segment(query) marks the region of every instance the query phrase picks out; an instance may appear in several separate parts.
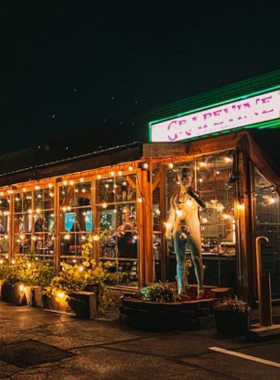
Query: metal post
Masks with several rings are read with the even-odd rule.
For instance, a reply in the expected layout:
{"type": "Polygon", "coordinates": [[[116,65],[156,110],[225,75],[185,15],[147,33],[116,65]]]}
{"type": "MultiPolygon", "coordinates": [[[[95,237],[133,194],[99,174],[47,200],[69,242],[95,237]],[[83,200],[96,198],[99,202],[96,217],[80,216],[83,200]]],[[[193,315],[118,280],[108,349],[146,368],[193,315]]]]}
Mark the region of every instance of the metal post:
{"type": "Polygon", "coordinates": [[[270,277],[270,273],[262,273],[261,249],[261,245],[262,241],[269,241],[267,237],[263,236],[256,237],[256,260],[257,268],[258,290],[259,304],[259,308],[260,326],[272,326],[272,317],[271,296],[270,277]]]}

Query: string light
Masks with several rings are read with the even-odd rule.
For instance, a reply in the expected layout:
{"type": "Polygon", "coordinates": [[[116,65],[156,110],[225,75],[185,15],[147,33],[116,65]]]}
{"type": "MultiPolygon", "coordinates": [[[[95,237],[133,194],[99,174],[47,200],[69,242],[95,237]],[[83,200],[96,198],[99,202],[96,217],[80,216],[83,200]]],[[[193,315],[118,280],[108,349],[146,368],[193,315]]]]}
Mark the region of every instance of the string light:
{"type": "Polygon", "coordinates": [[[149,167],[148,163],[145,162],[145,164],[144,162],[142,167],[145,169],[148,169],[149,167]]]}
{"type": "Polygon", "coordinates": [[[40,190],[40,186],[38,185],[37,184],[34,188],[36,189],[34,190],[40,190]]]}
{"type": "Polygon", "coordinates": [[[97,177],[98,181],[99,180],[102,178],[100,174],[98,174],[97,177]]]}
{"type": "Polygon", "coordinates": [[[82,183],[84,182],[84,178],[82,176],[80,179],[81,184],[82,183]]]}
{"type": "Polygon", "coordinates": [[[128,171],[133,171],[133,166],[130,165],[128,169],[130,170],[128,171]]]}
{"type": "Polygon", "coordinates": [[[171,169],[174,167],[173,163],[171,161],[168,165],[168,168],[171,169]]]}

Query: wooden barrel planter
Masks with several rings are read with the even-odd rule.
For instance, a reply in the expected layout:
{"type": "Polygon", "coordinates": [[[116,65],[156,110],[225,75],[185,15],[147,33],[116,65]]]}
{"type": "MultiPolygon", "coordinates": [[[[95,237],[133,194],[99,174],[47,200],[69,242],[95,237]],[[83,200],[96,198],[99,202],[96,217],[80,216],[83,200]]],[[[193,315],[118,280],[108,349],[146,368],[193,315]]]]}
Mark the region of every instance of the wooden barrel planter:
{"type": "Polygon", "coordinates": [[[199,318],[206,314],[206,309],[210,312],[214,300],[213,299],[164,303],[145,301],[127,296],[121,298],[120,313],[122,322],[131,327],[143,330],[154,331],[162,331],[178,329],[183,330],[193,329],[199,327],[199,318]]]}

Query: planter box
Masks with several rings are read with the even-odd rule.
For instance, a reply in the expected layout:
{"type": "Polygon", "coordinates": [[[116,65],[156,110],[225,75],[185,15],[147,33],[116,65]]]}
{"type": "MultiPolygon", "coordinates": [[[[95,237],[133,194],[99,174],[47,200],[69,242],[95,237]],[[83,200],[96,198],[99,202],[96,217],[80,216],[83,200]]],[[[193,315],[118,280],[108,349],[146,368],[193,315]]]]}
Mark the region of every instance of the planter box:
{"type": "Polygon", "coordinates": [[[216,323],[217,331],[222,334],[231,337],[236,336],[243,335],[247,332],[250,326],[250,311],[243,312],[239,312],[227,310],[214,310],[215,317],[216,323]]]}
{"type": "Polygon", "coordinates": [[[41,286],[39,286],[25,285],[24,289],[25,297],[26,295],[27,304],[28,306],[37,307],[41,307],[42,305],[42,291],[41,286]]]}
{"type": "Polygon", "coordinates": [[[61,312],[73,315],[82,318],[87,318],[94,319],[97,315],[97,307],[96,294],[92,292],[71,292],[68,296],[60,297],[52,295],[53,296],[43,295],[43,307],[46,309],[58,312],[61,312]]]}
{"type": "Polygon", "coordinates": [[[24,291],[20,291],[19,286],[16,284],[7,283],[3,283],[1,287],[1,297],[2,301],[10,303],[17,306],[22,306],[27,305],[27,300],[24,291]]]}

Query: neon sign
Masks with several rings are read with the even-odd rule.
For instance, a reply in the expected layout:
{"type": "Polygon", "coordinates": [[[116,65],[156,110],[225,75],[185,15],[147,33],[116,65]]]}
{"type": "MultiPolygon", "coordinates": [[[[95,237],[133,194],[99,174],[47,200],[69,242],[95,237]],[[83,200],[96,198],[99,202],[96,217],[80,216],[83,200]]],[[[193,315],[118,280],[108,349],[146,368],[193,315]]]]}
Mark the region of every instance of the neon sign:
{"type": "Polygon", "coordinates": [[[280,90],[271,92],[222,105],[194,113],[190,113],[183,116],[160,122],[154,122],[150,123],[151,133],[151,141],[156,142],[171,142],[184,140],[208,134],[220,132],[250,125],[270,120],[277,119],[280,117],[280,90]]]}

